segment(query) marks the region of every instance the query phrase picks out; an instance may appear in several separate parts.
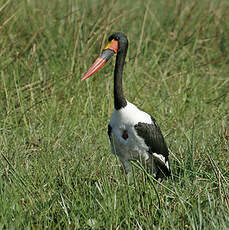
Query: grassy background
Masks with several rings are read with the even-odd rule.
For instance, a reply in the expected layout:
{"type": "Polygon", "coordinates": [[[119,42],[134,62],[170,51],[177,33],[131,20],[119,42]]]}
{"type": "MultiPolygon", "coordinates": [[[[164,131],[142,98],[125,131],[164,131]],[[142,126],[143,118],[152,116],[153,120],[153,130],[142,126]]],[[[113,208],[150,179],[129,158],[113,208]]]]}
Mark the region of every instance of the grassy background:
{"type": "Polygon", "coordinates": [[[229,94],[229,4],[227,0],[182,1],[178,0],[150,1],[94,0],[58,0],[46,1],[26,0],[20,1],[2,0],[0,4],[0,181],[0,229],[61,229],[229,229],[229,94]],[[155,190],[156,182],[135,165],[133,165],[135,177],[133,184],[127,185],[118,159],[110,153],[109,142],[106,133],[108,121],[113,109],[112,78],[114,59],[93,78],[84,82],[80,82],[80,77],[90,66],[106,43],[109,35],[117,30],[127,34],[130,42],[125,68],[124,81],[125,92],[127,99],[155,117],[160,125],[171,152],[171,165],[174,179],[165,181],[155,190]]]}

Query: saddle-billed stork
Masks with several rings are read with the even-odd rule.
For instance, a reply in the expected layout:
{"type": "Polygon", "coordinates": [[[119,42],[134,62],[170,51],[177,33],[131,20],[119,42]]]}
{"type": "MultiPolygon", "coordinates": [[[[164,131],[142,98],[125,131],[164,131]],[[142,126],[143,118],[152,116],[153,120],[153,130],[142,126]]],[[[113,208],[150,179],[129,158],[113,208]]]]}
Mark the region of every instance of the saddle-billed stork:
{"type": "Polygon", "coordinates": [[[106,62],[115,54],[117,54],[114,72],[114,110],[108,126],[108,133],[111,145],[111,149],[112,153],[117,154],[122,164],[127,175],[131,170],[131,159],[136,159],[140,160],[149,172],[153,174],[156,179],[162,179],[171,175],[169,160],[169,152],[166,143],[159,127],[154,118],[150,115],[140,110],[134,105],[126,100],[123,92],[122,83],[122,77],[124,65],[128,47],[128,38],[122,33],[118,32],[110,36],[108,44],[90,68],[83,76],[81,80],[85,80],[101,69],[106,62]]]}

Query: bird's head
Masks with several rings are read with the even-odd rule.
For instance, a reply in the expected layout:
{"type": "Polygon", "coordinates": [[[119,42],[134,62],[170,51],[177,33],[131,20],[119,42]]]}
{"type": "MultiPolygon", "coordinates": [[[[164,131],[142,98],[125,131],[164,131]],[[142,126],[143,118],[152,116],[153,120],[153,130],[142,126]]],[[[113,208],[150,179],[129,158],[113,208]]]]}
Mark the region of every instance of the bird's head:
{"type": "Polygon", "coordinates": [[[100,55],[92,65],[89,69],[83,76],[80,80],[84,80],[88,78],[94,74],[105,65],[105,64],[113,55],[118,53],[125,52],[125,54],[128,47],[128,42],[127,38],[123,33],[119,32],[112,34],[108,39],[109,42],[108,43],[106,47],[105,47],[100,55]]]}
{"type": "Polygon", "coordinates": [[[109,42],[113,41],[113,40],[118,42],[118,48],[117,52],[121,52],[126,50],[128,47],[128,40],[125,34],[124,34],[120,32],[115,32],[117,33],[112,34],[108,39],[109,42]]]}

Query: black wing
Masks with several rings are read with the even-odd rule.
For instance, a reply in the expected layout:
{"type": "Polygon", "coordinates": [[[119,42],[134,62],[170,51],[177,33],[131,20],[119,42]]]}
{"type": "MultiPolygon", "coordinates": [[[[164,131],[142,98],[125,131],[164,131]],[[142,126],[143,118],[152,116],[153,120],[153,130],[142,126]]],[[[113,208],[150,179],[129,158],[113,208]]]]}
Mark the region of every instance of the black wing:
{"type": "Polygon", "coordinates": [[[168,160],[169,152],[166,143],[159,127],[157,124],[155,119],[151,116],[152,122],[152,124],[149,124],[141,122],[140,122],[134,126],[136,130],[138,135],[142,137],[144,139],[145,143],[149,148],[149,153],[151,154],[155,153],[163,156],[165,160],[164,162],[161,161],[154,157],[155,162],[158,170],[157,169],[156,178],[160,178],[164,176],[170,176],[171,174],[169,166],[169,158],[168,160]],[[167,161],[168,163],[168,168],[166,165],[167,161]]]}
{"type": "Polygon", "coordinates": [[[115,154],[115,149],[113,145],[112,136],[112,128],[110,124],[108,126],[108,131],[107,131],[109,138],[111,146],[111,150],[112,154],[115,154]]]}
{"type": "Polygon", "coordinates": [[[111,143],[111,136],[112,128],[109,123],[108,127],[108,131],[107,132],[111,143]]]}

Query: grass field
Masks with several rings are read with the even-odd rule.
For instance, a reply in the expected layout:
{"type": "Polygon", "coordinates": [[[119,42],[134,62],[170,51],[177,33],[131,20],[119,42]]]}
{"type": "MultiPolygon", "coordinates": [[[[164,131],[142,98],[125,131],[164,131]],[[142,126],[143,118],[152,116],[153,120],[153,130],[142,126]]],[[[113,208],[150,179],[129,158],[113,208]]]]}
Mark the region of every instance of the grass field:
{"type": "Polygon", "coordinates": [[[0,229],[215,229],[220,230],[229,229],[229,52],[229,0],[204,0],[200,1],[172,0],[157,1],[117,0],[64,0],[39,0],[2,0],[0,4],[0,205],[0,229]],[[133,167],[134,180],[130,185],[126,183],[119,160],[111,154],[107,133],[107,125],[113,109],[113,71],[115,58],[91,79],[81,82],[80,77],[90,66],[106,43],[109,35],[117,31],[123,31],[129,38],[129,48],[125,67],[124,82],[125,94],[128,100],[155,117],[163,132],[171,153],[170,158],[173,177],[159,185],[135,163],[133,167]]]}

